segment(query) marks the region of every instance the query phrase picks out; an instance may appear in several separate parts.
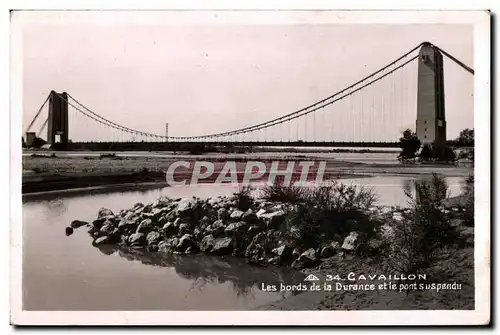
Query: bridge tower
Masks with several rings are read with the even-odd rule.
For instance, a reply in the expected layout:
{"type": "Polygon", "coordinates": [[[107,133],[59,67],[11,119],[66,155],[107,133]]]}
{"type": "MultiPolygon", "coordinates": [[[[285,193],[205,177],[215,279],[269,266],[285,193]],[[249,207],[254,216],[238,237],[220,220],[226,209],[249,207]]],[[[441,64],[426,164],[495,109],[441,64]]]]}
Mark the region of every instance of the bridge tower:
{"type": "Polygon", "coordinates": [[[51,90],[49,100],[49,113],[48,117],[47,138],[47,143],[50,144],[56,143],[56,136],[59,135],[59,142],[67,143],[69,138],[68,115],[68,97],[66,91],[61,94],[51,90]]]}
{"type": "Polygon", "coordinates": [[[443,57],[439,49],[428,42],[424,42],[419,52],[418,73],[417,113],[416,128],[417,136],[423,144],[430,144],[434,142],[441,145],[445,144],[446,140],[446,128],[445,111],[444,88],[443,57]]]}

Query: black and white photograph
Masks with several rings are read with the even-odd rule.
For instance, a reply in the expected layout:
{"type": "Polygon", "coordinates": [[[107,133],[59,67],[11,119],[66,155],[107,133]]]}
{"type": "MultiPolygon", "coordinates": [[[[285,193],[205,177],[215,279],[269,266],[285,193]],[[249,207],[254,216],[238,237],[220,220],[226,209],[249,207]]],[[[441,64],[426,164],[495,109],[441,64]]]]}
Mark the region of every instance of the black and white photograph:
{"type": "Polygon", "coordinates": [[[11,12],[11,95],[12,169],[16,169],[19,191],[13,195],[12,238],[12,323],[17,324],[178,324],[302,324],[312,319],[324,324],[390,323],[439,324],[488,324],[490,301],[489,94],[489,11],[450,12],[385,11],[265,11],[15,10],[11,12]]]}

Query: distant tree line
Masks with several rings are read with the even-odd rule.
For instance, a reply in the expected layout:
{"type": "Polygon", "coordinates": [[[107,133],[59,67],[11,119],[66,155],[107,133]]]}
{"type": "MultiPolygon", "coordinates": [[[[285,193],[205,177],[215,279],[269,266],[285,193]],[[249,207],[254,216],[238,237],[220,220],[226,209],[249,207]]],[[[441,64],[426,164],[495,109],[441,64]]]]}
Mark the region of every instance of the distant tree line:
{"type": "Polygon", "coordinates": [[[405,130],[399,140],[401,151],[398,157],[398,159],[404,162],[414,161],[417,160],[423,162],[440,162],[451,163],[459,159],[464,159],[474,161],[474,129],[468,129],[468,128],[461,131],[459,137],[454,140],[449,141],[445,144],[434,142],[431,144],[422,144],[416,133],[409,129],[405,130]],[[459,154],[456,153],[460,149],[459,154]]]}
{"type": "Polygon", "coordinates": [[[23,136],[22,139],[22,148],[35,148],[37,149],[48,143],[45,140],[39,137],[35,137],[30,145],[28,146],[23,136]]]}

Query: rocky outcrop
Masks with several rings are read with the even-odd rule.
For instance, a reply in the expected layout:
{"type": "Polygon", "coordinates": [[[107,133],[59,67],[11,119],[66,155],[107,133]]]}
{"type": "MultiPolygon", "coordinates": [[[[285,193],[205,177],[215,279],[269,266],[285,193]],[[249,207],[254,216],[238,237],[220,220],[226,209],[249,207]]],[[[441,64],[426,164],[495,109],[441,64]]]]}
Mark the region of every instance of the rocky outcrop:
{"type": "MultiPolygon", "coordinates": [[[[324,260],[341,255],[352,255],[357,252],[361,244],[371,250],[376,250],[390,242],[394,232],[389,223],[376,228],[376,237],[365,238],[365,231],[362,235],[355,230],[346,235],[332,235],[332,241],[318,241],[315,248],[303,245],[304,228],[292,224],[285,218],[294,205],[257,200],[243,211],[235,207],[237,202],[228,197],[217,197],[204,200],[199,198],[173,199],[161,196],[151,204],[136,203],[130,208],[122,210],[115,215],[110,209],[102,208],[98,211],[96,219],[90,223],[75,219],[66,230],[66,235],[71,235],[74,229],[86,225],[95,246],[109,246],[124,247],[147,252],[155,252],[173,254],[188,254],[198,252],[217,255],[231,255],[244,257],[250,264],[285,266],[301,269],[315,267],[324,260]]],[[[375,218],[384,218],[383,222],[397,221],[405,210],[374,208],[367,210],[375,218]]],[[[473,233],[465,234],[472,240],[473,233]]]]}

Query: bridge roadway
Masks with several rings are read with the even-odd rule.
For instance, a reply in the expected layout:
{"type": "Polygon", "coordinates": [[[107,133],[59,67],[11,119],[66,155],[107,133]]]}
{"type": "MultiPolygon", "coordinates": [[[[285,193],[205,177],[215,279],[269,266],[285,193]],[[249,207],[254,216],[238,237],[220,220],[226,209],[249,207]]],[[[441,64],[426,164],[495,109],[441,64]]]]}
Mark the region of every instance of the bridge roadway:
{"type": "Polygon", "coordinates": [[[98,150],[103,151],[110,150],[127,151],[148,150],[165,151],[178,150],[176,151],[188,150],[205,149],[211,147],[271,147],[320,148],[399,148],[399,142],[309,142],[295,141],[291,142],[279,141],[254,141],[248,142],[244,141],[224,142],[211,141],[195,142],[174,142],[136,141],[134,142],[80,142],[56,143],[52,145],[52,150],[98,150]]]}

